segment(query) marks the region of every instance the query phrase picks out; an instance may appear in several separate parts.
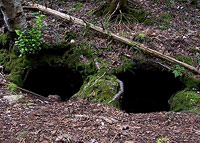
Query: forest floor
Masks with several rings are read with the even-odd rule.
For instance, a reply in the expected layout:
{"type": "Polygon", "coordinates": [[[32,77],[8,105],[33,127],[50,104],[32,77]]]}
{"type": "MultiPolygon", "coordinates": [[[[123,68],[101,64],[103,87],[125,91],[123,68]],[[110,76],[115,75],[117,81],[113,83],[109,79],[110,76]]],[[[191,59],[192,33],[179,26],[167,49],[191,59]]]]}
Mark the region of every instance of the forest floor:
{"type": "MultiPolygon", "coordinates": [[[[3,98],[6,96],[16,95],[16,93],[10,91],[8,87],[0,86],[0,143],[51,143],[55,142],[62,143],[199,143],[200,139],[200,114],[177,112],[162,112],[129,114],[109,106],[81,99],[74,99],[64,102],[52,101],[41,99],[30,94],[24,93],[17,93],[17,95],[22,95],[25,97],[17,104],[10,104],[3,98]]],[[[198,108],[200,109],[200,104],[198,108]]]]}
{"type": "MultiPolygon", "coordinates": [[[[149,143],[196,143],[200,142],[200,115],[192,113],[174,112],[164,112],[129,114],[112,107],[80,99],[74,99],[64,102],[58,102],[41,99],[27,93],[16,93],[4,86],[0,86],[0,143],[17,143],[19,142],[32,143],[36,142],[41,143],[62,142],[81,143],[149,143]],[[8,95],[21,94],[25,97],[19,104],[10,104],[3,97],[8,95]]],[[[108,28],[113,32],[135,40],[136,35],[143,32],[147,37],[140,42],[155,50],[189,63],[198,68],[199,68],[200,59],[199,55],[200,49],[200,9],[192,7],[189,3],[176,2],[167,4],[165,0],[161,0],[157,2],[150,0],[137,0],[139,3],[131,3],[130,5],[146,11],[156,18],[163,17],[160,20],[156,19],[153,24],[148,26],[143,23],[125,24],[113,23],[108,28]],[[158,28],[159,26],[168,28],[165,30],[158,28]]],[[[135,52],[132,48],[117,41],[114,41],[105,36],[94,31],[88,32],[82,27],[57,18],[47,14],[44,22],[46,29],[43,35],[44,41],[50,43],[56,43],[64,41],[66,33],[72,30],[76,32],[78,38],[72,40],[78,43],[90,42],[90,47],[98,51],[95,56],[97,56],[103,61],[108,61],[112,67],[123,65],[123,57],[132,58],[135,52]]],[[[92,0],[89,2],[84,2],[82,7],[76,9],[77,1],[68,0],[67,2],[63,1],[55,0],[51,8],[85,20],[100,26],[105,22],[103,18],[99,18],[94,15],[89,16],[91,9],[95,8],[99,5],[101,1],[96,3],[92,0]]],[[[33,24],[35,17],[30,10],[25,10],[28,23],[33,24]]],[[[156,61],[161,62],[161,60],[144,53],[143,57],[156,61]]],[[[168,63],[164,63],[171,67],[173,70],[173,66],[168,63]]],[[[2,77],[0,81],[5,82],[2,77]]]]}

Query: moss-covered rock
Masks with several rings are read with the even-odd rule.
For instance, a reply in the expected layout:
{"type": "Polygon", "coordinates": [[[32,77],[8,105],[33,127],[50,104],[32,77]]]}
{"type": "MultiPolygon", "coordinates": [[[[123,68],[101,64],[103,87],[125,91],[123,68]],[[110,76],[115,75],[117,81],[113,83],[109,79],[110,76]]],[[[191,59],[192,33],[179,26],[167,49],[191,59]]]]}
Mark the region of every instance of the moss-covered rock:
{"type": "MultiPolygon", "coordinates": [[[[94,101],[104,104],[108,104],[108,103],[115,95],[118,91],[118,85],[117,78],[113,75],[107,75],[104,73],[100,73],[102,74],[98,74],[89,76],[89,78],[87,82],[84,82],[84,83],[79,92],[72,97],[88,99],[94,101]]],[[[119,108],[119,101],[118,100],[108,105],[110,105],[119,108]]]]}
{"type": "Polygon", "coordinates": [[[186,89],[189,90],[200,90],[200,78],[195,78],[188,76],[186,76],[186,75],[182,77],[181,80],[186,86],[186,89]]]}
{"type": "Polygon", "coordinates": [[[192,91],[190,91],[184,90],[179,92],[173,97],[171,107],[170,105],[170,110],[174,111],[178,111],[187,110],[191,109],[191,108],[199,103],[200,103],[200,94],[198,94],[192,91]]]}

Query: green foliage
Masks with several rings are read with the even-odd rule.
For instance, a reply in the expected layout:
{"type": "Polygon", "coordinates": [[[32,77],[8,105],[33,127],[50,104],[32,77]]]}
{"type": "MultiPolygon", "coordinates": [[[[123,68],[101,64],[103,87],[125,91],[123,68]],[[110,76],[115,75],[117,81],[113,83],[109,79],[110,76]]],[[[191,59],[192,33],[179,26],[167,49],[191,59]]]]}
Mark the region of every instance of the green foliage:
{"type": "Polygon", "coordinates": [[[181,61],[190,65],[193,65],[193,62],[191,57],[188,57],[180,55],[175,57],[177,58],[176,59],[180,60],[181,61]]]}
{"type": "Polygon", "coordinates": [[[83,3],[79,2],[77,2],[74,8],[70,9],[70,12],[74,12],[79,10],[83,5],[83,3]]]}
{"type": "Polygon", "coordinates": [[[200,109],[196,108],[192,108],[192,109],[185,111],[188,112],[196,114],[200,114],[200,109]]]}
{"type": "Polygon", "coordinates": [[[170,110],[178,112],[177,111],[192,109],[191,108],[199,103],[200,103],[200,94],[198,94],[192,91],[188,91],[184,90],[179,92],[173,97],[171,107],[170,105],[170,110]]]}
{"type": "Polygon", "coordinates": [[[137,21],[141,23],[145,21],[147,16],[148,15],[146,11],[142,10],[137,10],[135,9],[130,11],[132,11],[132,13],[130,13],[132,16],[133,14],[133,16],[137,21]]]}
{"type": "Polygon", "coordinates": [[[40,16],[36,16],[36,20],[34,25],[33,28],[24,30],[25,31],[16,30],[16,33],[18,36],[17,40],[15,41],[15,45],[18,49],[20,53],[20,56],[25,55],[31,55],[35,54],[39,51],[41,50],[41,45],[43,42],[42,35],[42,31],[44,27],[43,22],[43,20],[42,19],[46,16],[44,15],[38,15],[40,16]]]}
{"type": "Polygon", "coordinates": [[[160,20],[162,21],[160,22],[163,22],[167,24],[169,24],[171,19],[171,14],[170,13],[166,13],[162,15],[160,20]]]}
{"type": "Polygon", "coordinates": [[[162,143],[164,141],[169,141],[169,138],[160,138],[158,139],[157,139],[156,143],[162,143]]]}
{"type": "Polygon", "coordinates": [[[187,76],[183,76],[185,77],[181,77],[181,81],[186,85],[186,89],[189,90],[194,90],[192,91],[200,90],[200,78],[194,78],[187,76]]]}
{"type": "Polygon", "coordinates": [[[3,46],[7,43],[8,33],[4,33],[6,34],[3,33],[1,34],[0,35],[0,42],[3,46]]]}
{"type": "Polygon", "coordinates": [[[134,39],[134,40],[139,41],[143,41],[147,38],[146,34],[142,33],[138,33],[138,35],[137,33],[134,39]]]}
{"type": "Polygon", "coordinates": [[[175,71],[174,69],[173,73],[175,77],[182,76],[183,74],[181,73],[185,71],[185,68],[178,65],[175,65],[175,71]]]}
{"type": "Polygon", "coordinates": [[[30,106],[35,106],[37,104],[33,103],[28,103],[25,105],[30,106]]]}
{"type": "Polygon", "coordinates": [[[87,11],[87,15],[90,17],[94,14],[96,10],[95,9],[91,9],[88,13],[87,11]]]}
{"type": "Polygon", "coordinates": [[[71,51],[67,53],[63,56],[67,57],[67,61],[66,61],[69,67],[76,68],[78,71],[84,75],[85,74],[86,76],[92,74],[96,73],[94,61],[94,56],[93,58],[94,52],[94,50],[92,48],[93,42],[91,41],[83,43],[79,46],[79,48],[75,48],[71,49],[71,51]]]}
{"type": "Polygon", "coordinates": [[[148,25],[153,25],[155,20],[157,19],[154,17],[149,17],[145,19],[144,24],[150,26],[148,25]]]}
{"type": "Polygon", "coordinates": [[[75,32],[73,31],[68,31],[65,35],[64,37],[66,41],[67,39],[67,42],[70,42],[73,38],[73,40],[77,39],[77,36],[75,32]]]}
{"type": "Polygon", "coordinates": [[[177,0],[175,1],[183,2],[187,2],[189,0],[177,0]]]}
{"type": "Polygon", "coordinates": [[[126,72],[125,71],[133,66],[133,64],[132,60],[127,58],[124,56],[121,57],[123,62],[123,66],[119,66],[115,68],[112,68],[109,72],[109,74],[114,74],[122,72],[126,72]]]}
{"type": "Polygon", "coordinates": [[[159,29],[163,30],[166,30],[168,28],[164,25],[161,25],[154,27],[159,29]]]}
{"type": "Polygon", "coordinates": [[[171,0],[166,0],[167,7],[168,5],[170,7],[172,5],[171,0]]]}
{"type": "Polygon", "coordinates": [[[17,85],[13,83],[6,84],[7,88],[8,86],[10,90],[13,91],[18,92],[19,90],[17,87],[17,85]]]}

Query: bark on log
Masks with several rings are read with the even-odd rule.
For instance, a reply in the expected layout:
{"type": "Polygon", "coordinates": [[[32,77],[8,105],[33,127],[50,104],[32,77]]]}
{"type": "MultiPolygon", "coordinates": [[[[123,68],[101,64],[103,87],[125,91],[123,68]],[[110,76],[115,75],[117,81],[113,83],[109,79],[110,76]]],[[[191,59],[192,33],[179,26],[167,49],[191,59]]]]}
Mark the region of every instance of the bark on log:
{"type": "Polygon", "coordinates": [[[10,32],[15,32],[15,30],[23,30],[27,27],[26,20],[22,7],[21,2],[21,0],[0,0],[0,7],[3,14],[4,20],[5,23],[7,27],[10,32]]]}
{"type": "Polygon", "coordinates": [[[175,59],[175,58],[165,55],[155,50],[149,48],[145,46],[144,45],[137,42],[134,42],[133,40],[125,38],[125,37],[115,34],[109,31],[98,26],[96,26],[90,23],[85,22],[81,19],[76,18],[74,17],[60,12],[46,7],[38,4],[27,3],[29,4],[29,8],[34,8],[42,11],[67,20],[72,22],[76,24],[78,24],[84,26],[89,26],[90,28],[99,32],[107,35],[111,37],[116,40],[120,41],[127,44],[131,46],[133,46],[133,48],[139,49],[149,54],[151,54],[157,57],[168,61],[172,63],[177,64],[186,68],[189,70],[194,72],[200,74],[200,70],[190,65],[175,59]]]}

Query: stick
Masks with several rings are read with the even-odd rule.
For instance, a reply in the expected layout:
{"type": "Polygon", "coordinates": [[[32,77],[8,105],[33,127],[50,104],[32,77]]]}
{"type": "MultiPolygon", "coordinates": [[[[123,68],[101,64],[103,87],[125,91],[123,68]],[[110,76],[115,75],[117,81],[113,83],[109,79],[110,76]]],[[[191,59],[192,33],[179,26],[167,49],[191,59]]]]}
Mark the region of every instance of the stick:
{"type": "MultiPolygon", "coordinates": [[[[118,35],[108,31],[109,30],[104,30],[104,29],[98,26],[96,26],[90,23],[87,23],[87,26],[88,24],[90,28],[99,32],[107,35],[115,39],[116,40],[120,41],[134,47],[135,49],[139,49],[149,54],[151,54],[155,56],[168,61],[172,63],[177,64],[186,68],[196,73],[200,74],[200,70],[190,65],[175,59],[176,58],[173,58],[157,51],[149,48],[145,46],[144,45],[127,38],[118,35]]],[[[46,7],[38,4],[33,4],[29,2],[28,1],[29,7],[33,8],[37,8],[37,9],[42,11],[53,15],[67,20],[79,25],[86,26],[86,23],[81,19],[76,18],[74,17],[60,12],[46,7]]]]}
{"type": "Polygon", "coordinates": [[[119,92],[115,95],[113,99],[108,102],[108,104],[112,103],[113,102],[118,99],[119,99],[119,98],[124,92],[124,85],[122,81],[118,79],[119,80],[117,80],[120,86],[120,88],[119,92]]]}
{"type": "Polygon", "coordinates": [[[110,143],[113,143],[119,133],[118,134],[117,132],[110,143]]]}
{"type": "MultiPolygon", "coordinates": [[[[20,90],[31,94],[43,99],[46,100],[50,101],[48,98],[44,97],[43,96],[28,90],[20,87],[18,86],[15,87],[20,90]]],[[[8,84],[10,83],[4,83],[0,82],[0,85],[6,86],[4,85],[8,84]]]]}

